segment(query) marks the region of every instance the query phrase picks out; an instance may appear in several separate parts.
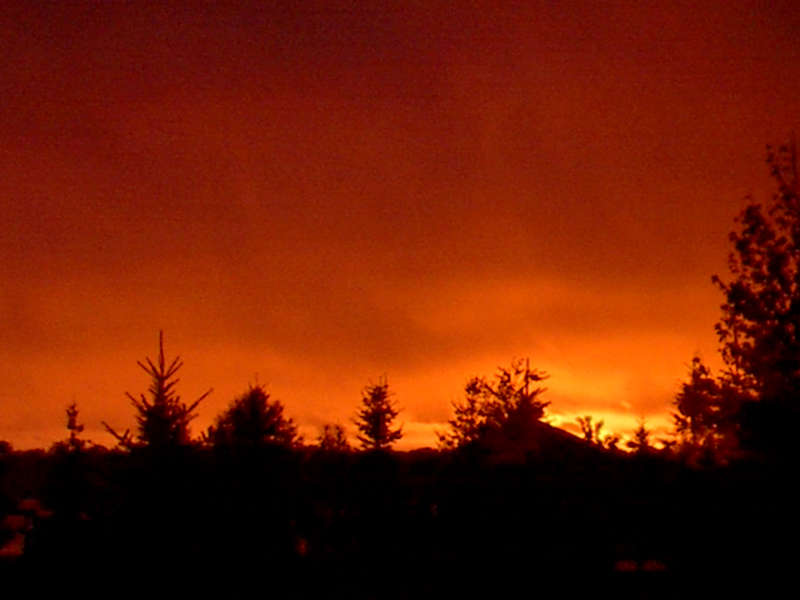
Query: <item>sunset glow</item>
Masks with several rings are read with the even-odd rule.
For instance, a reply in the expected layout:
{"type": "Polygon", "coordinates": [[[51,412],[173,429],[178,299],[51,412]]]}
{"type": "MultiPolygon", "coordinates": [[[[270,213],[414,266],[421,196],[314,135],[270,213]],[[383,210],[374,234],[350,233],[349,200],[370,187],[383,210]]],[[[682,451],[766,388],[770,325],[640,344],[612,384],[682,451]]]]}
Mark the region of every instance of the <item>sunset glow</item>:
{"type": "Polygon", "coordinates": [[[164,331],[166,354],[184,358],[179,394],[188,402],[214,387],[191,428],[198,435],[247,385],[259,383],[283,403],[307,440],[314,440],[325,423],[342,423],[353,436],[352,422],[363,387],[386,374],[406,433],[397,448],[433,446],[469,376],[488,375],[518,356],[545,372],[549,422],[575,432],[575,417],[589,415],[627,436],[644,417],[657,438],[668,433],[672,401],[695,353],[719,368],[714,327],[722,297],[709,278],[726,270],[729,232],[748,195],[766,199],[773,189],[764,160],[764,145],[781,143],[800,122],[800,14],[794,2],[673,4],[660,10],[639,2],[493,3],[302,2],[291,8],[260,2],[197,6],[193,3],[34,3],[11,0],[0,7],[0,232],[0,436],[19,448],[46,447],[64,437],[64,408],[77,401],[88,440],[112,446],[100,421],[133,428],[135,415],[124,393],[144,392],[150,382],[135,362],[156,353],[159,329],[164,331]]]}

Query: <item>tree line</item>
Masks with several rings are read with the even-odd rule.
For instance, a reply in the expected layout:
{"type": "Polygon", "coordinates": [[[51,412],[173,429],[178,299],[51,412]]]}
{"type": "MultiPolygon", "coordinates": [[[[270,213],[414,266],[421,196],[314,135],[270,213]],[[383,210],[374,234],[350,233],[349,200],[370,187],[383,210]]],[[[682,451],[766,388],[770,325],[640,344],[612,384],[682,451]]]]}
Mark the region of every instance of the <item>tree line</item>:
{"type": "MultiPolygon", "coordinates": [[[[211,389],[188,405],[176,392],[177,373],[184,364],[179,356],[169,362],[165,358],[163,332],[159,332],[158,358],[137,363],[151,378],[147,394],[126,394],[135,411],[136,429],[120,432],[106,421],[101,422],[121,450],[132,451],[144,449],[154,452],[199,445],[223,449],[243,450],[269,446],[298,451],[306,445],[294,419],[285,415],[285,407],[260,385],[250,385],[248,390],[234,399],[197,438],[191,435],[190,424],[197,416],[197,407],[211,394],[211,389]]],[[[508,367],[499,366],[493,377],[474,376],[465,384],[463,400],[452,403],[453,415],[448,421],[445,430],[436,432],[439,451],[479,449],[491,452],[524,445],[526,440],[537,435],[536,426],[546,418],[546,408],[550,403],[540,398],[546,389],[539,384],[549,377],[545,372],[530,367],[529,359],[513,359],[508,367]]],[[[357,429],[358,450],[367,451],[390,451],[403,434],[403,426],[394,424],[401,411],[394,400],[387,376],[363,388],[361,401],[353,422],[357,429]]],[[[344,426],[338,423],[324,424],[313,445],[322,451],[344,453],[355,451],[344,426]]],[[[619,451],[620,435],[603,432],[604,422],[585,416],[577,419],[585,441],[608,451],[619,451]]],[[[67,440],[54,443],[53,449],[62,452],[76,452],[86,449],[88,442],[80,437],[85,425],[80,424],[77,404],[73,402],[66,409],[67,440]]],[[[637,452],[653,451],[650,434],[643,420],[626,447],[637,452]]]]}
{"type": "MultiPolygon", "coordinates": [[[[800,405],[800,209],[795,142],[767,149],[767,163],[778,188],[766,205],[751,199],[736,220],[738,228],[730,233],[729,280],[715,274],[711,281],[722,293],[721,317],[715,327],[725,368],[715,375],[698,355],[691,359],[688,375],[673,401],[673,429],[671,438],[662,440],[662,449],[694,463],[725,463],[743,454],[779,455],[789,450],[800,405]]],[[[126,394],[136,412],[136,430],[120,432],[104,421],[103,425],[123,449],[147,448],[158,449],[201,443],[219,447],[250,447],[266,444],[295,448],[304,444],[293,419],[286,416],[283,405],[257,384],[233,400],[197,440],[190,435],[190,423],[197,415],[196,410],[211,390],[187,405],[176,392],[177,374],[184,364],[179,356],[168,362],[165,356],[163,335],[160,331],[157,359],[137,363],[151,379],[147,394],[126,394]]],[[[510,445],[534,434],[535,424],[544,419],[549,402],[541,400],[547,375],[520,358],[497,370],[493,377],[472,377],[465,385],[463,399],[452,404],[453,413],[444,430],[437,433],[440,450],[510,445]]],[[[355,418],[356,438],[362,450],[389,450],[403,435],[402,427],[394,424],[400,412],[385,376],[364,388],[355,418]]],[[[577,419],[584,441],[609,451],[620,451],[620,435],[603,431],[604,423],[586,415],[577,419]]],[[[341,452],[353,450],[343,425],[326,423],[315,443],[322,449],[341,452]]],[[[643,420],[624,447],[638,453],[653,452],[652,434],[643,420]]],[[[77,407],[74,403],[67,408],[68,441],[58,443],[59,448],[81,449],[77,407]]]]}
{"type": "Polygon", "coordinates": [[[644,420],[626,442],[589,415],[577,419],[583,440],[547,424],[546,373],[520,358],[486,376],[471,377],[438,439],[440,450],[390,451],[403,434],[399,408],[385,376],[364,388],[353,420],[359,452],[355,452],[342,425],[326,424],[313,446],[305,444],[283,405],[257,384],[235,398],[198,437],[189,428],[208,393],[185,403],[177,392],[181,358],[167,359],[161,333],[156,357],[138,363],[151,381],[146,393],[127,396],[136,416],[133,432],[104,424],[119,446],[110,452],[85,440],[76,404],[66,408],[67,436],[48,452],[0,450],[0,575],[46,573],[55,565],[116,571],[123,577],[140,577],[161,566],[183,582],[186,573],[220,572],[291,586],[293,595],[303,595],[300,586],[315,582],[321,593],[360,598],[509,595],[566,567],[594,584],[610,573],[623,576],[609,581],[617,597],[677,597],[691,589],[668,587],[703,578],[732,582],[736,573],[793,573],[789,548],[800,532],[793,485],[795,446],[790,430],[797,421],[799,381],[796,334],[800,310],[800,216],[792,145],[769,154],[780,187],[769,206],[748,205],[732,237],[732,280],[714,279],[726,298],[717,330],[726,367],[716,375],[697,357],[673,401],[674,435],[657,450],[644,420]],[[24,553],[14,560],[3,555],[17,536],[24,536],[24,553]],[[50,516],[35,516],[35,499],[50,509],[50,516]],[[9,529],[27,514],[30,519],[22,532],[9,529]],[[511,569],[522,557],[525,569],[511,569]],[[644,579],[668,574],[676,579],[644,579]]]}
{"type": "MultiPolygon", "coordinates": [[[[140,394],[139,398],[126,393],[136,412],[136,431],[125,430],[121,433],[104,421],[103,426],[116,440],[120,447],[127,450],[142,448],[161,450],[200,443],[223,448],[256,448],[267,444],[291,449],[302,446],[303,440],[293,419],[285,415],[283,403],[272,398],[262,385],[251,385],[248,390],[233,400],[198,439],[192,439],[189,425],[197,416],[196,409],[214,390],[209,390],[189,405],[176,393],[177,373],[184,364],[179,356],[170,361],[165,358],[163,332],[159,332],[158,356],[155,362],[149,358],[137,363],[152,379],[147,394],[140,394]]],[[[391,396],[387,378],[383,377],[377,383],[366,386],[362,393],[362,401],[354,422],[359,431],[358,440],[363,450],[387,450],[402,437],[402,428],[393,425],[400,412],[391,396]]],[[[352,450],[344,427],[339,424],[326,424],[317,440],[319,447],[327,451],[347,452],[352,450]]],[[[84,427],[77,424],[77,407],[74,402],[67,409],[67,428],[71,431],[67,446],[71,449],[82,447],[75,438],[84,427]]]]}

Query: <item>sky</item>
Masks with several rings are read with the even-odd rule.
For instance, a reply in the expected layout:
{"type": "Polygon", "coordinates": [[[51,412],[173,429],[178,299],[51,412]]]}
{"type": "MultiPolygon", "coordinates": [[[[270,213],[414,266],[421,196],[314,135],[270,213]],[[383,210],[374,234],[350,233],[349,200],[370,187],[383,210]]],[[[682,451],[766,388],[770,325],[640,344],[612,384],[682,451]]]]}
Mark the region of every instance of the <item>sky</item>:
{"type": "Polygon", "coordinates": [[[468,379],[524,357],[551,377],[545,382],[550,422],[570,428],[577,415],[594,415],[620,434],[632,431],[641,417],[660,433],[669,428],[672,401],[695,353],[719,368],[715,326],[722,297],[709,278],[727,273],[728,234],[748,195],[764,201],[772,192],[764,146],[784,142],[800,121],[800,13],[793,2],[408,2],[36,3],[7,0],[0,8],[0,294],[0,434],[19,448],[45,447],[66,436],[64,408],[76,401],[89,439],[112,446],[101,420],[121,429],[134,426],[134,410],[124,394],[145,392],[150,381],[135,362],[157,354],[158,332],[163,329],[167,356],[184,359],[178,391],[186,402],[213,388],[192,425],[196,435],[250,385],[263,384],[311,442],[325,423],[341,423],[351,434],[363,387],[387,376],[405,429],[400,448],[434,445],[468,379]]]}

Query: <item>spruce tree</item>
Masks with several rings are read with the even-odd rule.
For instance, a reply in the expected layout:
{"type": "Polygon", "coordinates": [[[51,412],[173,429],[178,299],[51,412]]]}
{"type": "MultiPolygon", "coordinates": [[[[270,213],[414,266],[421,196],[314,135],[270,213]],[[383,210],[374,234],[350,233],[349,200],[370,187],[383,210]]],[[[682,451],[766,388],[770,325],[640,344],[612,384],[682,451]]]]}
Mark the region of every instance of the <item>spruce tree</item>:
{"type": "Polygon", "coordinates": [[[197,416],[194,412],[198,405],[210,394],[212,390],[206,392],[190,405],[183,403],[174,388],[180,380],[175,376],[183,365],[179,355],[169,363],[165,359],[163,343],[163,332],[159,331],[159,353],[156,363],[147,356],[144,363],[137,360],[137,364],[151,377],[151,384],[148,390],[149,398],[142,393],[138,399],[126,391],[127,396],[136,410],[137,428],[136,441],[132,440],[130,431],[126,430],[124,434],[119,434],[104,421],[103,426],[119,441],[120,445],[129,449],[136,447],[147,447],[156,450],[187,445],[191,442],[189,423],[197,416]]]}
{"type": "Polygon", "coordinates": [[[387,380],[384,376],[377,384],[368,385],[362,392],[362,408],[358,411],[355,423],[360,433],[356,436],[364,450],[388,450],[398,440],[402,438],[402,427],[393,428],[392,424],[400,412],[391,399],[387,380]]]}
{"type": "Polygon", "coordinates": [[[280,401],[270,399],[270,395],[261,385],[256,385],[234,400],[225,411],[216,418],[215,424],[208,429],[206,440],[218,447],[254,448],[266,446],[279,446],[290,448],[299,445],[302,440],[298,434],[297,427],[293,420],[284,416],[284,407],[280,401]]]}

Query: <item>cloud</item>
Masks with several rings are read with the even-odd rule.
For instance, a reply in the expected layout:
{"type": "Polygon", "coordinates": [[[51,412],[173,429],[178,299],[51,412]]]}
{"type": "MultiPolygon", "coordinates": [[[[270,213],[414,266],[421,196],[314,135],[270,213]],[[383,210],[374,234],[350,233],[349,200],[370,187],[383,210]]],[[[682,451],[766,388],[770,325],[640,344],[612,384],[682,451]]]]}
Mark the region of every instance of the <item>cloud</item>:
{"type": "Polygon", "coordinates": [[[28,3],[11,3],[2,23],[10,41],[0,75],[4,84],[0,115],[0,235],[2,402],[11,415],[0,423],[0,435],[38,440],[73,398],[85,407],[87,425],[133,422],[123,392],[147,387],[134,362],[154,350],[159,328],[166,332],[167,348],[184,354],[186,397],[216,387],[195,426],[201,428],[258,374],[296,419],[312,428],[329,420],[348,422],[367,380],[388,373],[415,440],[446,419],[468,376],[489,374],[515,356],[527,356],[553,376],[547,383],[553,410],[571,414],[662,414],[696,350],[713,359],[719,298],[707,278],[723,269],[731,220],[747,191],[768,189],[761,147],[784,135],[798,98],[788,12],[774,6],[756,22],[727,5],[647,10],[635,7],[388,6],[336,10],[327,3],[307,2],[293,7],[246,3],[225,6],[55,5],[33,10],[28,3]]]}

